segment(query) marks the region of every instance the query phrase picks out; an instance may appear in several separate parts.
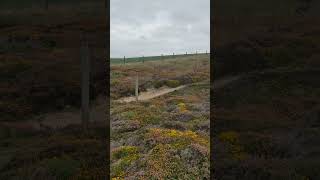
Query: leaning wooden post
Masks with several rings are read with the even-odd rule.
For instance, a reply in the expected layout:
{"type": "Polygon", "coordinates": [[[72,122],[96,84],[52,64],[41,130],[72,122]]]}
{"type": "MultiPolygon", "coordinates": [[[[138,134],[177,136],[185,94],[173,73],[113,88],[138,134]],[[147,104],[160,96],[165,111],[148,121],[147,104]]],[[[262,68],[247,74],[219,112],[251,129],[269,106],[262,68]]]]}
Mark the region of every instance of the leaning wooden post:
{"type": "Polygon", "coordinates": [[[138,75],[138,71],[136,74],[135,90],[135,93],[136,101],[138,101],[139,91],[138,90],[139,86],[139,82],[138,77],[139,79],[138,75]]]}
{"type": "Polygon", "coordinates": [[[82,47],[81,66],[81,75],[82,73],[81,82],[81,96],[82,104],[81,108],[82,116],[82,124],[84,132],[87,133],[88,131],[88,125],[90,116],[89,107],[89,95],[90,67],[89,51],[88,42],[86,37],[83,37],[82,47]]]}

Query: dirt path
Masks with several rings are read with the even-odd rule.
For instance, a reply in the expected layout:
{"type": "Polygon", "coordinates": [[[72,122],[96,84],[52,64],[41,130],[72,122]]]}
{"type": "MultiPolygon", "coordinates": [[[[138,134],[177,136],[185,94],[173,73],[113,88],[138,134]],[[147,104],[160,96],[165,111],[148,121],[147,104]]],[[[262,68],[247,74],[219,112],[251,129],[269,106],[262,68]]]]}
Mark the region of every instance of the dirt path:
{"type": "MultiPolygon", "coordinates": [[[[181,86],[174,88],[163,87],[158,89],[151,89],[145,92],[141,92],[139,96],[138,95],[138,100],[141,101],[146,101],[154,98],[160,96],[167,94],[186,87],[186,85],[182,85],[184,86],[181,86]]],[[[121,102],[127,103],[129,102],[136,101],[136,97],[135,96],[132,96],[128,97],[120,98],[120,99],[116,101],[121,102]]]]}
{"type": "MultiPolygon", "coordinates": [[[[163,87],[158,89],[150,89],[145,92],[141,92],[138,97],[138,100],[141,101],[146,101],[163,95],[179,90],[191,85],[195,85],[200,83],[195,83],[193,84],[185,85],[174,88],[163,87]]],[[[231,76],[216,80],[213,85],[213,88],[216,89],[222,88],[227,85],[243,77],[242,75],[237,75],[239,76],[231,76]]],[[[127,103],[131,102],[136,101],[136,97],[135,96],[131,96],[129,97],[124,97],[117,100],[118,102],[127,103]]]]}
{"type": "MultiPolygon", "coordinates": [[[[0,123],[0,126],[21,130],[34,130],[38,131],[55,130],[61,129],[66,127],[70,125],[76,125],[81,124],[81,111],[78,109],[68,109],[70,110],[65,110],[61,112],[54,113],[50,113],[39,116],[26,121],[16,122],[4,122],[0,123]]],[[[100,97],[90,109],[90,122],[93,123],[105,122],[106,120],[107,104],[106,105],[107,100],[104,98],[100,97]]]]}

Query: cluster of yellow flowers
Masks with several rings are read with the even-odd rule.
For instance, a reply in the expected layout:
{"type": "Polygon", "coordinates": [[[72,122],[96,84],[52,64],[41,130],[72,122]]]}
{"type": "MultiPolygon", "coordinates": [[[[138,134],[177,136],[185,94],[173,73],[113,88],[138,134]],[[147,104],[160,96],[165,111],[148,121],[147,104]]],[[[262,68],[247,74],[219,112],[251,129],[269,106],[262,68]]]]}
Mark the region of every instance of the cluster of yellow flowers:
{"type": "Polygon", "coordinates": [[[167,144],[158,144],[158,145],[154,147],[150,155],[149,155],[147,163],[146,163],[148,171],[146,172],[153,176],[159,179],[169,175],[170,171],[173,161],[172,156],[170,156],[169,149],[170,151],[170,146],[167,144]]]}
{"type": "Polygon", "coordinates": [[[174,141],[178,141],[187,145],[187,144],[194,143],[200,144],[205,146],[209,146],[209,141],[206,139],[200,136],[194,132],[189,130],[185,131],[181,131],[172,129],[164,129],[156,128],[152,128],[150,129],[149,130],[149,137],[154,137],[155,140],[160,139],[160,140],[165,139],[173,140],[174,141]]]}
{"type": "Polygon", "coordinates": [[[185,103],[180,103],[176,106],[178,106],[179,111],[183,113],[183,112],[187,112],[188,111],[185,103]]]}
{"type": "Polygon", "coordinates": [[[138,148],[134,146],[122,146],[118,148],[117,148],[111,152],[112,154],[112,160],[117,160],[118,163],[111,167],[112,175],[116,177],[113,178],[117,178],[124,177],[125,173],[125,169],[134,161],[138,159],[140,157],[139,155],[138,148]]]}

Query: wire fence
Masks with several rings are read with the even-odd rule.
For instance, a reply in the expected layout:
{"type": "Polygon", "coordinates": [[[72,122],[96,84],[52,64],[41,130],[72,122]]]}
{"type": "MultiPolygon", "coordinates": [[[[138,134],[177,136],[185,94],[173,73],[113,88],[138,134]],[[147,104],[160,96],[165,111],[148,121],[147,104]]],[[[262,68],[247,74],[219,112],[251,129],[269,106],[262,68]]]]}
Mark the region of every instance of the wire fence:
{"type": "Polygon", "coordinates": [[[199,55],[210,55],[210,52],[207,51],[205,52],[198,53],[200,52],[191,53],[179,54],[172,53],[171,55],[163,55],[163,54],[159,56],[150,56],[144,57],[146,56],[136,57],[132,57],[128,58],[125,56],[122,58],[111,58],[110,60],[110,64],[119,64],[136,63],[140,62],[143,63],[149,61],[155,61],[172,59],[174,58],[187,57],[199,55]]]}

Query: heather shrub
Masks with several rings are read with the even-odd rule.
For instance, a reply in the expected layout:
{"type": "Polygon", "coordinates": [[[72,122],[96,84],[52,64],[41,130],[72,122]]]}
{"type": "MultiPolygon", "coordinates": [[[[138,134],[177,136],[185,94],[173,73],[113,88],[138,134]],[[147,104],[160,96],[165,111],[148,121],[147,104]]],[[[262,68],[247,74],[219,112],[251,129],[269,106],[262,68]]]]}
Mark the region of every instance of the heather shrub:
{"type": "Polygon", "coordinates": [[[178,87],[180,84],[180,82],[176,80],[167,80],[165,84],[169,87],[172,88],[178,87]]]}
{"type": "Polygon", "coordinates": [[[111,161],[113,161],[114,162],[111,167],[111,177],[124,177],[125,175],[126,168],[128,168],[131,164],[131,163],[139,158],[139,152],[137,147],[131,146],[122,146],[115,149],[111,152],[111,161]]]}

